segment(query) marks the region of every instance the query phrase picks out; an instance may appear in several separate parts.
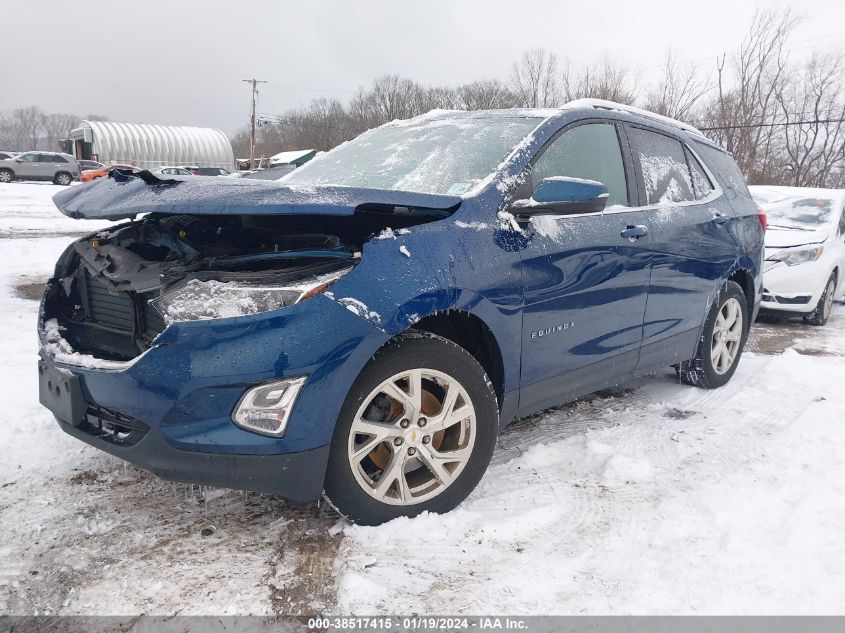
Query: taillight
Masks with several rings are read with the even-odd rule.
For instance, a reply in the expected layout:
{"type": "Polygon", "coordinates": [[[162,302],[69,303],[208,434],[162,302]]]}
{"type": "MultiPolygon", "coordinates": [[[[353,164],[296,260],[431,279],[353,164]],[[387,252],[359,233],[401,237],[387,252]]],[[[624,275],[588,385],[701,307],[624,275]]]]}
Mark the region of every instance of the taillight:
{"type": "Polygon", "coordinates": [[[767,230],[767,216],[765,212],[761,210],[758,210],[758,219],[762,228],[764,232],[767,230]]]}

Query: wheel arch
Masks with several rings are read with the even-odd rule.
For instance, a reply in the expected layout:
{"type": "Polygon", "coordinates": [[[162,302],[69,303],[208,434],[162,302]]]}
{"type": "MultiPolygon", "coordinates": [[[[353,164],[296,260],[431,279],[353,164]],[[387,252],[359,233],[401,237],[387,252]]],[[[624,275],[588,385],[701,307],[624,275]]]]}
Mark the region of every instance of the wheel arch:
{"type": "MultiPolygon", "coordinates": [[[[754,279],[750,271],[744,268],[738,268],[731,273],[727,280],[736,282],[743,291],[745,296],[748,310],[749,320],[753,318],[755,303],[755,288],[754,279]]],[[[747,327],[750,328],[750,321],[747,327]]]]}
{"type": "Polygon", "coordinates": [[[494,389],[501,411],[503,402],[504,390],[504,361],[501,348],[491,328],[478,316],[468,311],[455,309],[434,312],[414,324],[412,329],[436,334],[453,342],[461,347],[474,357],[485,371],[494,389]]]}

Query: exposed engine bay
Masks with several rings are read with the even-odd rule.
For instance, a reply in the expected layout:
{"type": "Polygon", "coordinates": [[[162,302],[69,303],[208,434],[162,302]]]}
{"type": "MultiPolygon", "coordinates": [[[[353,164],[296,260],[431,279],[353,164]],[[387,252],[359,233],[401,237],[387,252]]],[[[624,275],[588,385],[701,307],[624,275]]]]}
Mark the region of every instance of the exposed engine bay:
{"type": "Polygon", "coordinates": [[[144,352],[171,321],[239,316],[286,307],[320,292],[354,267],[359,260],[364,241],[388,225],[399,228],[437,219],[430,215],[367,213],[355,216],[209,215],[151,214],[140,220],[123,223],[73,243],[58,261],[54,277],[48,285],[43,308],[43,320],[57,319],[63,336],[75,351],[110,360],[128,360],[144,352]]]}

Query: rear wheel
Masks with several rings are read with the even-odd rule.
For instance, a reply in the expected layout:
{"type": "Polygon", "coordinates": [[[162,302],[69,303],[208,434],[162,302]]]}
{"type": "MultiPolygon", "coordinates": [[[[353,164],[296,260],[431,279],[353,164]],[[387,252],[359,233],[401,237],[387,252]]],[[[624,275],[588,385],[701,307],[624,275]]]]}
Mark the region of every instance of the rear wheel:
{"type": "Polygon", "coordinates": [[[11,183],[14,179],[14,174],[11,170],[7,169],[0,169],[0,183],[11,183]]]}
{"type": "Polygon", "coordinates": [[[326,495],[339,512],[357,523],[378,524],[400,516],[413,516],[423,511],[447,512],[463,501],[480,480],[492,457],[498,429],[498,408],[495,394],[483,370],[475,358],[453,342],[435,335],[419,332],[401,336],[381,350],[361,373],[345,402],[334,434],[325,484],[326,495]]]}
{"type": "Polygon", "coordinates": [[[72,178],[70,174],[66,172],[60,172],[54,176],[54,183],[58,185],[67,186],[71,184],[72,178]]]}
{"type": "Polygon", "coordinates": [[[744,347],[749,323],[747,301],[742,288],[734,281],[727,281],[712,306],[708,314],[695,358],[682,364],[679,368],[680,378],[687,384],[709,389],[721,387],[729,382],[737,367],[744,347]]]}
{"type": "Polygon", "coordinates": [[[804,322],[817,326],[822,326],[826,324],[829,318],[832,308],[836,285],[836,277],[834,272],[830,277],[823,293],[815,309],[809,314],[804,317],[804,322]]]}

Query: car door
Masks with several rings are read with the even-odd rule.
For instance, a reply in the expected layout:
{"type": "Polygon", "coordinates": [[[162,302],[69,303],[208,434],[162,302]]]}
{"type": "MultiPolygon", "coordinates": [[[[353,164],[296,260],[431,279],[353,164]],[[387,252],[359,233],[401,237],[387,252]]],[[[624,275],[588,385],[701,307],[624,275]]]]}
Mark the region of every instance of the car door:
{"type": "Polygon", "coordinates": [[[40,179],[40,164],[37,160],[38,156],[36,153],[26,153],[19,156],[15,159],[16,164],[15,171],[16,178],[23,179],[40,179]]]}
{"type": "Polygon", "coordinates": [[[41,154],[41,162],[44,170],[42,176],[43,178],[53,180],[59,171],[66,171],[71,173],[75,171],[64,158],[55,154],[41,154]]]}
{"type": "Polygon", "coordinates": [[[653,254],[649,296],[644,321],[643,344],[637,369],[638,374],[687,360],[694,356],[702,324],[712,301],[736,260],[737,246],[727,225],[735,214],[695,155],[680,138],[648,127],[628,124],[627,130],[641,197],[640,201],[646,208],[646,222],[651,229],[653,254]]]}
{"type": "Polygon", "coordinates": [[[562,176],[601,181],[609,190],[608,209],[600,213],[535,218],[523,226],[526,247],[521,251],[524,298],[520,411],[524,415],[625,380],[632,374],[640,347],[649,276],[648,237],[643,214],[629,207],[637,195],[622,128],[610,120],[592,120],[570,125],[549,142],[531,165],[528,187],[544,178],[562,176]]]}

